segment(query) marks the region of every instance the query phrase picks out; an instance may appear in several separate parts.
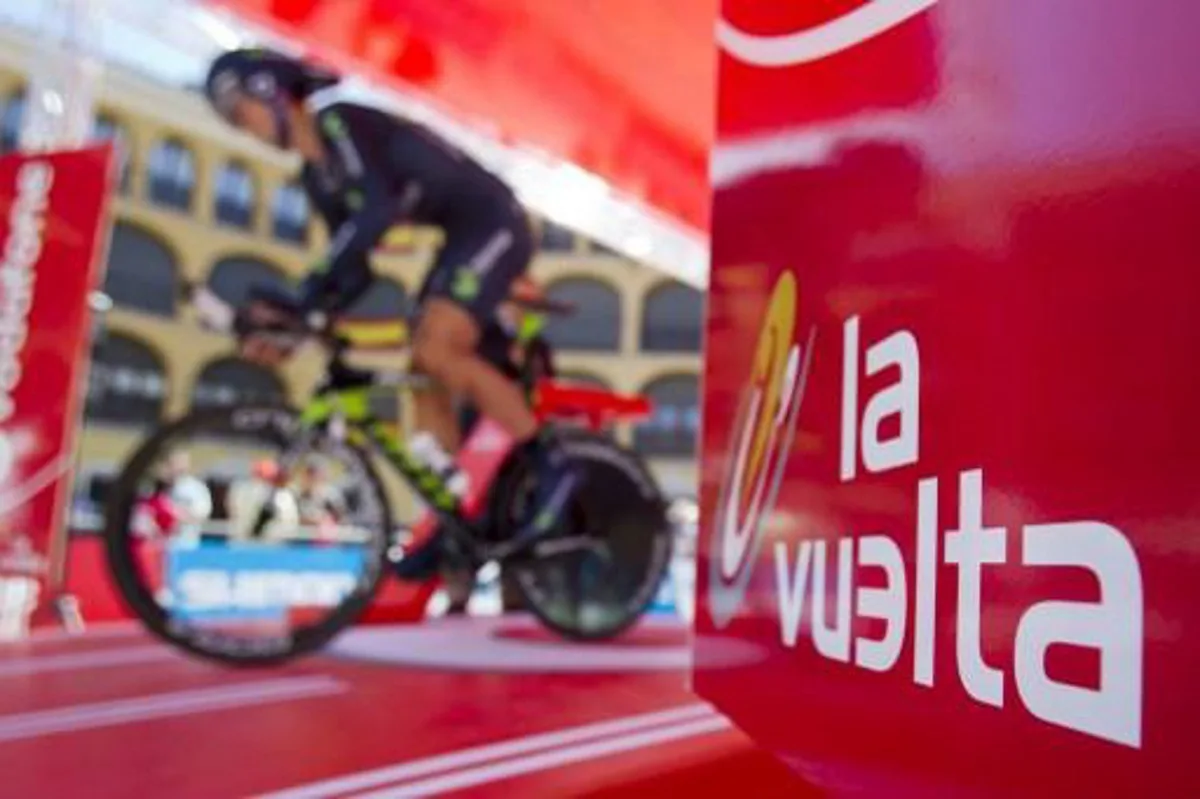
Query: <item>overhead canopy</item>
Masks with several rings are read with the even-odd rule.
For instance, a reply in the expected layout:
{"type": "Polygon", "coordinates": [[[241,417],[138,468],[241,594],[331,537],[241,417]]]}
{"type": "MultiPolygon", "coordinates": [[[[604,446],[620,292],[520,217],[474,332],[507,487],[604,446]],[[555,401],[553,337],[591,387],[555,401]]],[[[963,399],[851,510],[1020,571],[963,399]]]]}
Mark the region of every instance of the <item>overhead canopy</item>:
{"type": "Polygon", "coordinates": [[[698,286],[706,283],[709,198],[706,163],[713,132],[715,69],[714,29],[718,0],[281,0],[205,0],[210,7],[218,7],[375,84],[392,90],[394,100],[458,132],[511,181],[533,209],[698,286]]]}

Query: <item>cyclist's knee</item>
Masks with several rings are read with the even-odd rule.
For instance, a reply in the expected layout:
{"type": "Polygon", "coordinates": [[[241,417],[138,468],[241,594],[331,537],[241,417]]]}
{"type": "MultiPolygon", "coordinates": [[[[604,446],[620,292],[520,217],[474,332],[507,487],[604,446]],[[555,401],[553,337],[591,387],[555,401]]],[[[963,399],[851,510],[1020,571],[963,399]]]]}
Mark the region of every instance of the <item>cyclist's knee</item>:
{"type": "Polygon", "coordinates": [[[428,336],[419,338],[414,343],[412,354],[412,366],[414,371],[432,378],[445,388],[458,392],[464,388],[460,385],[464,362],[474,356],[470,350],[459,345],[454,341],[438,337],[428,336]]]}
{"type": "Polygon", "coordinates": [[[464,310],[449,302],[435,297],[427,301],[422,320],[418,326],[413,340],[412,363],[414,370],[427,375],[451,390],[460,391],[465,388],[462,383],[470,362],[475,356],[479,335],[476,323],[464,310]]]}

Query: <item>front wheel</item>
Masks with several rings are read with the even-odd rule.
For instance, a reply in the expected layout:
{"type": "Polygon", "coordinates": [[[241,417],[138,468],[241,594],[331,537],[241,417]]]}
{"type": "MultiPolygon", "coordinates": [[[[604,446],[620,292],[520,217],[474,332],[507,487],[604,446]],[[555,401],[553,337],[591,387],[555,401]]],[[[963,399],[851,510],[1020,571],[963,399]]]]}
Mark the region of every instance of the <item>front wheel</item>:
{"type": "Polygon", "coordinates": [[[361,614],[373,598],[382,572],[391,526],[390,509],[381,483],[364,450],[302,428],[294,411],[282,407],[256,406],[194,412],[159,428],[134,452],[114,485],[107,504],[104,535],[110,572],[125,603],[152,633],[187,652],[232,665],[271,665],[320,648],[361,614]]]}
{"type": "MultiPolygon", "coordinates": [[[[528,555],[504,564],[505,570],[511,570],[527,607],[544,625],[570,640],[606,640],[621,634],[642,616],[658,592],[671,561],[673,530],[660,489],[639,457],[603,436],[580,430],[564,430],[561,434],[564,450],[583,467],[585,480],[563,518],[555,535],[547,540],[544,549],[553,552],[557,543],[566,545],[556,554],[528,555]]],[[[490,515],[499,529],[513,530],[535,488],[531,464],[515,455],[503,467],[492,493],[490,515]]]]}

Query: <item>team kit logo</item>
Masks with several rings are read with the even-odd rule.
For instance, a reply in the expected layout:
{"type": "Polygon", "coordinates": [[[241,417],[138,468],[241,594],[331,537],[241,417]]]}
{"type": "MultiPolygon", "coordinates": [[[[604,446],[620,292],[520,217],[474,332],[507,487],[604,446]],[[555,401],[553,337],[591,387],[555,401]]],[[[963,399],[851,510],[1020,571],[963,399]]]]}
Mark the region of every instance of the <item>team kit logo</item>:
{"type": "Polygon", "coordinates": [[[803,348],[797,341],[797,308],[799,300],[797,282],[792,272],[784,272],[776,281],[754,352],[749,380],[739,404],[729,458],[715,512],[712,545],[709,559],[708,604],[711,618],[718,627],[724,627],[738,611],[747,590],[768,521],[774,509],[793,442],[816,329],[812,329],[803,348]]]}
{"type": "Polygon", "coordinates": [[[938,0],[829,0],[821,2],[776,3],[772,4],[749,2],[726,3],[724,15],[717,23],[717,42],[725,52],[742,62],[762,67],[786,67],[818,60],[851,48],[898,26],[936,4],[938,0]]]}

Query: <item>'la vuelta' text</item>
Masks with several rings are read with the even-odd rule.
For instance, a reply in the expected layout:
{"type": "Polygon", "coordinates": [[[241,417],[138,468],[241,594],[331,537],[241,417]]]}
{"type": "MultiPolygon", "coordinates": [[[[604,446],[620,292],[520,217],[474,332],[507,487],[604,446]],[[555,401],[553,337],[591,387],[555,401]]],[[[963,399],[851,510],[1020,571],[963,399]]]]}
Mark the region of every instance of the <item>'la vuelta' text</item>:
{"type": "MultiPolygon", "coordinates": [[[[1095,520],[1031,522],[1012,530],[985,523],[983,468],[959,473],[946,487],[938,476],[917,481],[917,510],[912,540],[882,531],[829,541],[805,539],[797,546],[776,542],[774,560],[782,642],[790,648],[801,645],[802,620],[807,619],[811,647],[822,656],[876,672],[907,670],[916,684],[933,687],[956,679],[972,700],[997,707],[1017,700],[1041,720],[1128,746],[1140,747],[1143,686],[1143,588],[1137,556],[1123,532],[1095,520]],[[1003,664],[984,659],[980,623],[989,601],[1009,604],[1036,580],[1019,586],[989,583],[989,590],[1005,596],[987,596],[982,589],[986,569],[1013,563],[1029,569],[1068,567],[1089,571],[1099,588],[1097,601],[1034,600],[1020,615],[1011,649],[1016,698],[1006,694],[1003,664]],[[1084,647],[1099,653],[1099,685],[1088,687],[1057,681],[1046,672],[1046,653],[1052,646],[1084,647]],[[936,635],[936,610],[943,591],[955,596],[954,674],[935,673],[935,651],[952,643],[936,635]],[[938,519],[938,495],[942,489],[957,490],[957,519],[938,519]],[[836,588],[827,592],[827,563],[836,560],[836,588]],[[874,620],[872,637],[852,634],[866,619],[874,620]],[[912,660],[901,663],[901,654],[910,639],[912,660]],[[861,575],[872,572],[869,586],[859,584],[861,575]]],[[[901,330],[865,348],[865,375],[872,376],[891,370],[899,379],[868,398],[859,419],[859,379],[863,364],[859,318],[845,321],[840,476],[844,483],[858,479],[860,469],[875,475],[918,462],[920,362],[916,337],[901,330]],[[881,434],[885,419],[890,423],[886,440],[881,434]]]]}

